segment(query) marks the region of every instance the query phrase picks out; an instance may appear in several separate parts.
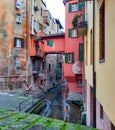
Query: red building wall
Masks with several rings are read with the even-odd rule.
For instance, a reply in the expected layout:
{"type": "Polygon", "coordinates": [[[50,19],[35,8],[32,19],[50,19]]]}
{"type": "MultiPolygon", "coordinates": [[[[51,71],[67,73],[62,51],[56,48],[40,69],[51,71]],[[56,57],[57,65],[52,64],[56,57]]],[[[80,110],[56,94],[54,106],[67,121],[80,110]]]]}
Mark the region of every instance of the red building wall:
{"type": "Polygon", "coordinates": [[[63,52],[64,52],[65,42],[65,37],[64,39],[65,36],[63,32],[62,34],[52,35],[43,37],[44,47],[44,52],[56,53],[63,52]],[[52,46],[48,45],[47,46],[47,41],[48,41],[51,40],[53,41],[53,45],[52,46]]]}
{"type": "Polygon", "coordinates": [[[77,0],[67,0],[65,3],[65,22],[66,20],[65,27],[65,52],[70,53],[68,52],[73,52],[74,54],[74,62],[72,63],[64,63],[64,76],[68,82],[70,92],[82,92],[82,86],[81,88],[82,84],[81,86],[77,85],[77,81],[78,79],[82,79],[83,81],[83,74],[82,76],[83,70],[83,62],[79,62],[78,60],[78,56],[79,50],[78,52],[79,48],[78,50],[79,46],[79,43],[83,43],[84,37],[80,36],[81,37],[69,37],[68,34],[68,29],[73,28],[72,24],[72,20],[75,15],[78,14],[82,14],[84,13],[84,9],[83,5],[80,11],[69,12],[69,3],[75,3],[79,1],[77,0]]]}

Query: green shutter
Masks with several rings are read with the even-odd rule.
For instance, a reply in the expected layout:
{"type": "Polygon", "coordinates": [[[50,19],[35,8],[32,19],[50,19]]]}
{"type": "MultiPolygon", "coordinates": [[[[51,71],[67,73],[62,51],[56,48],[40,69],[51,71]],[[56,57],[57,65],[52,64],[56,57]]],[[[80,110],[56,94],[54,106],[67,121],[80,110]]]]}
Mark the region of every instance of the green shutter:
{"type": "Polygon", "coordinates": [[[68,53],[65,53],[65,61],[67,64],[68,60],[68,53]]]}
{"type": "Polygon", "coordinates": [[[84,58],[84,43],[80,43],[79,46],[79,55],[78,53],[79,58],[78,58],[80,62],[83,62],[84,58]]]}
{"type": "Polygon", "coordinates": [[[74,61],[74,53],[71,53],[72,57],[72,64],[74,61]]]}
{"type": "Polygon", "coordinates": [[[86,5],[85,4],[85,2],[78,2],[78,11],[81,10],[82,6],[86,5]]]}
{"type": "Polygon", "coordinates": [[[85,14],[82,14],[82,22],[86,21],[85,20],[85,14]]]}
{"type": "Polygon", "coordinates": [[[72,29],[68,29],[68,37],[72,37],[72,29]]]}
{"type": "Polygon", "coordinates": [[[78,2],[78,11],[81,10],[81,2],[78,2]]]}
{"type": "Polygon", "coordinates": [[[50,40],[49,43],[50,46],[53,46],[53,40],[50,40]]]}
{"type": "Polygon", "coordinates": [[[71,12],[72,12],[72,3],[69,3],[68,7],[68,11],[71,12]]]}

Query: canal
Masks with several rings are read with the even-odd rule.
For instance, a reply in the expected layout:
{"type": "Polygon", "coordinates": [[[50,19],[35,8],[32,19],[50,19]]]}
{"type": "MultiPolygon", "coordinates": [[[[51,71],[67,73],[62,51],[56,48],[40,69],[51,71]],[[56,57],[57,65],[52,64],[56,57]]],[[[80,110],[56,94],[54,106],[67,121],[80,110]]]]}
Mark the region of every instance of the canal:
{"type": "Polygon", "coordinates": [[[51,118],[58,119],[73,123],[80,123],[80,110],[79,106],[76,105],[70,102],[68,104],[66,97],[67,99],[67,97],[69,90],[67,85],[65,85],[60,87],[59,87],[52,90],[48,92],[44,98],[46,101],[46,105],[45,109],[42,110],[40,114],[39,112],[39,115],[46,116],[51,118]]]}

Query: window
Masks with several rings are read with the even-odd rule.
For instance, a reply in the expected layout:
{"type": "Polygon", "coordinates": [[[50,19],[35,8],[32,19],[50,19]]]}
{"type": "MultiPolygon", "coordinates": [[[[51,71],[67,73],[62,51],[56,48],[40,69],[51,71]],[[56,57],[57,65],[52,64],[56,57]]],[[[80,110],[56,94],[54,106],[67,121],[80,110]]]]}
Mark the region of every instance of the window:
{"type": "Polygon", "coordinates": [[[38,21],[34,20],[34,32],[37,33],[37,22],[38,21]]]}
{"type": "Polygon", "coordinates": [[[104,114],[102,105],[100,103],[100,119],[102,123],[104,120],[104,114]]]}
{"type": "Polygon", "coordinates": [[[21,68],[17,67],[16,68],[16,73],[17,75],[21,74],[21,68]]]}
{"type": "Polygon", "coordinates": [[[68,37],[77,37],[77,29],[68,29],[68,37]]]}
{"type": "Polygon", "coordinates": [[[41,80],[40,84],[43,85],[43,80],[41,80]]]}
{"type": "Polygon", "coordinates": [[[20,14],[16,14],[16,23],[21,24],[21,15],[20,14]]]}
{"type": "Polygon", "coordinates": [[[21,8],[22,4],[22,0],[16,0],[16,8],[19,9],[21,8]]]}
{"type": "Polygon", "coordinates": [[[43,9],[41,7],[41,16],[43,16],[43,9]]]}
{"type": "Polygon", "coordinates": [[[84,2],[77,2],[75,3],[69,3],[68,8],[69,12],[72,12],[81,10],[81,9],[84,4],[84,2]]]}
{"type": "Polygon", "coordinates": [[[39,10],[37,5],[36,0],[34,0],[34,11],[38,11],[39,10]]]}
{"type": "Polygon", "coordinates": [[[69,3],[68,9],[69,7],[69,12],[79,11],[78,10],[78,3],[69,3]]]}
{"type": "Polygon", "coordinates": [[[84,60],[84,43],[79,43],[79,51],[78,58],[80,62],[83,62],[84,60]]]}
{"type": "Polygon", "coordinates": [[[24,39],[20,38],[14,37],[14,47],[21,48],[25,47],[24,46],[24,39]]]}
{"type": "Polygon", "coordinates": [[[100,9],[99,14],[99,60],[100,62],[104,62],[105,60],[105,6],[104,2],[103,2],[100,9]]]}
{"type": "Polygon", "coordinates": [[[71,53],[65,53],[65,62],[68,63],[73,63],[74,61],[74,53],[73,52],[71,53]]]}
{"type": "Polygon", "coordinates": [[[82,85],[82,79],[77,79],[77,85],[82,85]]]}
{"type": "Polygon", "coordinates": [[[47,46],[53,46],[53,40],[48,40],[47,42],[47,46]]]}
{"type": "Polygon", "coordinates": [[[77,3],[73,3],[72,6],[72,11],[77,11],[78,9],[78,4],[77,3]]]}

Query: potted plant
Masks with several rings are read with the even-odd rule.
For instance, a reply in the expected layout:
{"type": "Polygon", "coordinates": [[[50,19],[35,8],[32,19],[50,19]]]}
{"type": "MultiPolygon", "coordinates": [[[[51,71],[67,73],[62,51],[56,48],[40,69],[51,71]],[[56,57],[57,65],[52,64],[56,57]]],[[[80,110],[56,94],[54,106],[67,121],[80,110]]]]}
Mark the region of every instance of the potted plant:
{"type": "Polygon", "coordinates": [[[78,21],[80,17],[81,16],[77,14],[77,16],[76,14],[72,20],[72,23],[73,27],[77,27],[78,25],[78,21]]]}

